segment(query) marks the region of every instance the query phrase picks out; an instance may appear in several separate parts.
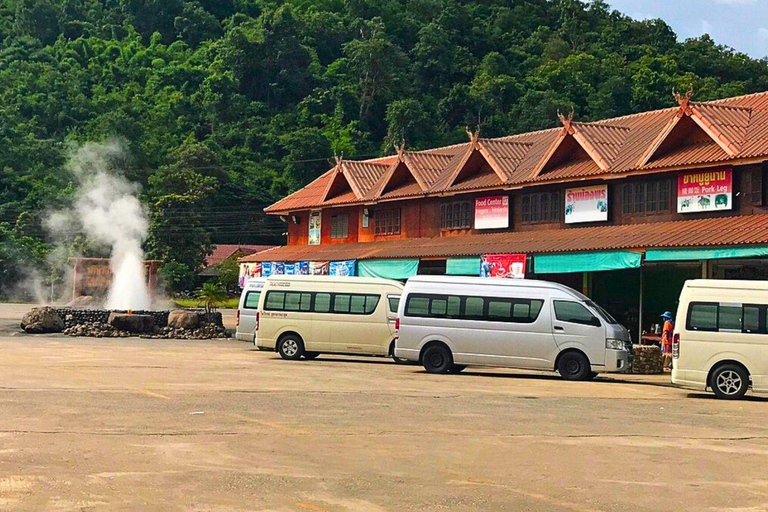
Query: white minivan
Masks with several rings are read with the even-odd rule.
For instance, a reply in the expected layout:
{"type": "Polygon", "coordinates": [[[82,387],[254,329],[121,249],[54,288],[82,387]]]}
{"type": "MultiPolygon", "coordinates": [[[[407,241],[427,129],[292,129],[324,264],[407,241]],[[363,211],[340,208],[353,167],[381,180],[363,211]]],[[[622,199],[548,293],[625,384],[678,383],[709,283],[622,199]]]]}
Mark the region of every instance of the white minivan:
{"type": "Polygon", "coordinates": [[[502,366],[525,369],[556,370],[567,380],[586,380],[594,378],[599,372],[627,372],[631,363],[631,342],[629,332],[600,307],[580,293],[566,286],[546,281],[438,276],[417,276],[407,282],[400,302],[398,314],[398,338],[394,352],[397,357],[420,362],[429,373],[458,373],[468,365],[502,366]]]}
{"type": "Polygon", "coordinates": [[[262,291],[256,328],[256,344],[259,349],[277,351],[283,359],[313,359],[322,353],[352,354],[394,357],[395,322],[398,304],[403,287],[399,282],[385,279],[354,277],[309,276],[273,276],[268,279],[262,291]]]}
{"type": "Polygon", "coordinates": [[[755,392],[768,392],[768,281],[716,280],[687,280],[681,292],[674,330],[672,383],[683,387],[701,390],[711,389],[719,399],[742,399],[750,385],[755,392]]]}
{"type": "Polygon", "coordinates": [[[246,282],[240,297],[237,313],[236,339],[243,341],[253,342],[255,338],[256,319],[258,312],[258,307],[262,290],[266,282],[266,278],[251,278],[246,282]]]}

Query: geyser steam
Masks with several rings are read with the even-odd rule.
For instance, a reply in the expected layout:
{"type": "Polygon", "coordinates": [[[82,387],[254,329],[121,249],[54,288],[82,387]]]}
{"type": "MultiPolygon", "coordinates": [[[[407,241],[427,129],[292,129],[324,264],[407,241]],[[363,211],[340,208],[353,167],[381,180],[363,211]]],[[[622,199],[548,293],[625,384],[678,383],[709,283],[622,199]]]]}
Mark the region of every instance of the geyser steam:
{"type": "Polygon", "coordinates": [[[124,151],[121,142],[113,141],[105,143],[88,143],[75,151],[69,161],[69,166],[76,178],[78,184],[72,211],[56,213],[49,218],[49,227],[52,231],[61,233],[66,224],[79,226],[91,244],[110,251],[110,266],[113,278],[105,306],[109,309],[128,310],[145,310],[151,308],[151,300],[146,282],[142,244],[147,239],[149,224],[147,212],[138,199],[139,187],[122,176],[116,166],[124,159],[124,151]]]}

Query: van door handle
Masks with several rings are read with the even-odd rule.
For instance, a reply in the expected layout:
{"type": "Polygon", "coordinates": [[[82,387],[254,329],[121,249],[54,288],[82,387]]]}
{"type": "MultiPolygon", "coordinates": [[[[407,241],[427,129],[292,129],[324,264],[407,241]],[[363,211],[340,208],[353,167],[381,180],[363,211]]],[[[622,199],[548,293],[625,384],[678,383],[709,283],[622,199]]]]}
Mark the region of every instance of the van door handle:
{"type": "Polygon", "coordinates": [[[554,326],[554,330],[557,331],[564,331],[564,328],[560,326],[554,326]]]}

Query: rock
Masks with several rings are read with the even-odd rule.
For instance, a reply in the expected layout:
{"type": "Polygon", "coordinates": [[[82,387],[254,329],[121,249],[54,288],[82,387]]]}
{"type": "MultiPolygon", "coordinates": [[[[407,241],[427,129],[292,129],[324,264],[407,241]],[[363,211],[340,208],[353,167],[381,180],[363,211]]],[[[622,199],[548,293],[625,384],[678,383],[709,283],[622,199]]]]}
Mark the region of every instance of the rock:
{"type": "Polygon", "coordinates": [[[633,351],[634,355],[632,363],[632,373],[641,374],[657,374],[662,373],[662,354],[661,350],[658,346],[650,345],[633,345],[633,351]]]}
{"type": "Polygon", "coordinates": [[[199,318],[197,313],[181,309],[178,309],[171,311],[168,317],[168,327],[176,329],[184,329],[188,330],[197,328],[199,324],[199,318]]]}
{"type": "Polygon", "coordinates": [[[98,308],[102,306],[102,301],[95,297],[87,295],[84,295],[77,297],[65,305],[70,308],[98,308]]]}
{"type": "Polygon", "coordinates": [[[53,333],[58,333],[63,331],[65,324],[61,317],[54,308],[47,307],[36,308],[32,310],[23,317],[21,323],[21,328],[30,334],[53,333]]]}
{"type": "Polygon", "coordinates": [[[143,333],[150,332],[152,329],[155,321],[151,315],[132,314],[122,313],[111,313],[108,320],[108,324],[118,330],[128,331],[134,333],[143,333]]]}

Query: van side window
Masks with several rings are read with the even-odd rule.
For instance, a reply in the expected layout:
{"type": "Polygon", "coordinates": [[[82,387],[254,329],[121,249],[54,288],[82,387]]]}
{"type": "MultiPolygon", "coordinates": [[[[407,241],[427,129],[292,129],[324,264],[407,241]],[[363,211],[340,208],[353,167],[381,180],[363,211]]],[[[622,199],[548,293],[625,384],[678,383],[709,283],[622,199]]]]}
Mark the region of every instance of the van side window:
{"type": "Polygon", "coordinates": [[[742,308],[740,305],[736,306],[732,305],[727,306],[723,305],[719,305],[718,322],[718,329],[723,330],[735,330],[740,332],[742,329],[742,308]]]}
{"type": "Polygon", "coordinates": [[[505,322],[532,323],[536,321],[543,306],[543,300],[513,299],[494,297],[475,297],[433,294],[410,294],[407,299],[405,311],[405,316],[414,317],[463,319],[468,320],[505,322]]]}
{"type": "Polygon", "coordinates": [[[598,327],[601,325],[600,320],[596,317],[583,305],[577,302],[570,301],[554,300],[554,306],[556,319],[560,321],[598,327]]]}
{"type": "Polygon", "coordinates": [[[331,293],[316,293],[315,296],[315,301],[313,311],[321,313],[326,313],[330,312],[331,297],[331,293]]]}
{"type": "Polygon", "coordinates": [[[250,291],[246,293],[243,305],[243,309],[258,309],[258,306],[261,294],[261,291],[250,291]]]}
{"type": "Polygon", "coordinates": [[[284,311],[302,311],[306,312],[310,311],[311,305],[311,293],[289,292],[285,292],[285,298],[284,311]]]}
{"type": "Polygon", "coordinates": [[[429,307],[430,299],[426,297],[421,296],[409,295],[405,313],[408,316],[419,316],[424,317],[428,316],[429,312],[429,307]]]}
{"type": "Polygon", "coordinates": [[[760,333],[765,331],[765,309],[758,306],[753,306],[745,305],[743,308],[743,332],[748,333],[760,333]],[[761,329],[761,319],[763,326],[761,329]]]}
{"type": "Polygon", "coordinates": [[[388,297],[389,311],[395,313],[398,311],[399,304],[400,300],[400,296],[396,296],[390,295],[388,297]]]}
{"type": "Polygon", "coordinates": [[[717,331],[718,327],[718,303],[691,303],[687,318],[687,329],[699,331],[717,331]]]}
{"type": "Polygon", "coordinates": [[[333,301],[333,313],[350,313],[350,304],[351,296],[348,294],[334,294],[333,301]]]}
{"type": "Polygon", "coordinates": [[[484,299],[480,297],[465,297],[465,310],[463,318],[467,319],[482,320],[484,313],[484,299]]]}
{"type": "Polygon", "coordinates": [[[267,293],[267,297],[265,303],[265,309],[268,310],[280,311],[284,309],[285,296],[285,292],[275,292],[271,291],[267,293]]]}

